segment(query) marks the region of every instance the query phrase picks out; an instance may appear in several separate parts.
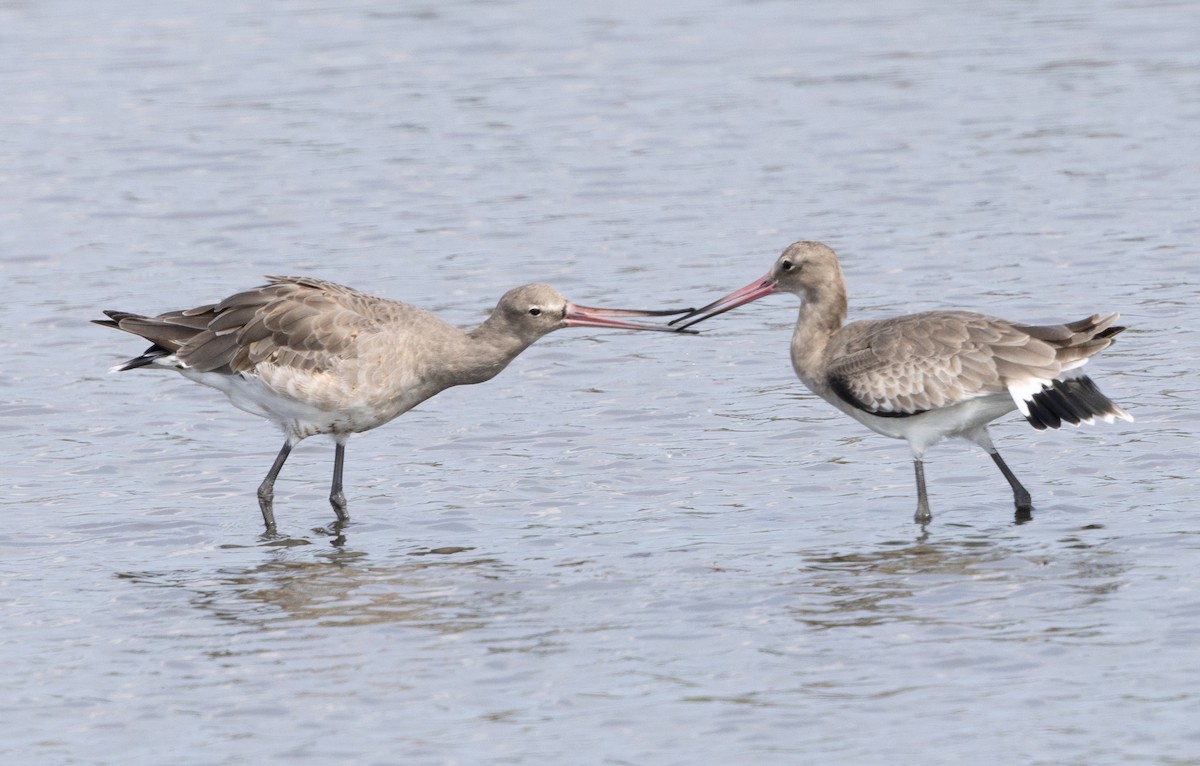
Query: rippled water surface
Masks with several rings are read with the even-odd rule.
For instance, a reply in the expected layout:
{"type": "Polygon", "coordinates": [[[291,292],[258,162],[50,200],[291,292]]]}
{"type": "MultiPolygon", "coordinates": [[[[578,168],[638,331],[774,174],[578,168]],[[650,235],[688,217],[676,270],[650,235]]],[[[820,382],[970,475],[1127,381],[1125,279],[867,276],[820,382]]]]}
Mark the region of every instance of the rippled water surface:
{"type": "Polygon", "coordinates": [[[26,764],[636,764],[843,763],[1200,764],[1200,514],[1197,510],[1197,301],[1200,283],[1200,6],[1190,2],[538,3],[229,2],[105,3],[0,1],[0,202],[2,494],[0,760],[26,764]],[[338,535],[328,529],[331,445],[315,438],[298,447],[275,490],[282,540],[263,541],[254,492],[281,442],[269,424],[232,408],[219,394],[164,372],[104,373],[143,345],[87,322],[107,307],[151,313],[211,301],[277,273],[313,274],[416,303],[464,326],[479,322],[507,287],[544,280],[584,305],[681,306],[701,304],[762,274],[785,244],[820,238],[842,253],[855,318],[933,308],[970,308],[1027,322],[1063,321],[1117,309],[1130,329],[1091,366],[1095,377],[1138,421],[1040,435],[1011,415],[994,429],[998,445],[1035,497],[1033,522],[1014,525],[1010,492],[986,456],[965,444],[943,444],[927,456],[934,523],[919,529],[908,450],[849,421],[802,389],[786,358],[795,299],[777,295],[709,323],[698,338],[571,328],[542,340],[486,385],[452,390],[349,445],[346,480],[353,521],[338,535]]]}

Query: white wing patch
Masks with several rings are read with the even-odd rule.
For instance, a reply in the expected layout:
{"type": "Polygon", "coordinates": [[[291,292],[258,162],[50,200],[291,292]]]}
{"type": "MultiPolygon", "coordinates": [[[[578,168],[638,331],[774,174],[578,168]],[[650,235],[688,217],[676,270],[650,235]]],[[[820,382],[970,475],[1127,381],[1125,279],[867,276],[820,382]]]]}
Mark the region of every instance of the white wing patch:
{"type": "Polygon", "coordinates": [[[1031,378],[1021,381],[1008,381],[1008,390],[1020,413],[1026,417],[1030,416],[1029,405],[1034,395],[1041,392],[1045,387],[1053,385],[1053,380],[1044,378],[1031,378]]]}

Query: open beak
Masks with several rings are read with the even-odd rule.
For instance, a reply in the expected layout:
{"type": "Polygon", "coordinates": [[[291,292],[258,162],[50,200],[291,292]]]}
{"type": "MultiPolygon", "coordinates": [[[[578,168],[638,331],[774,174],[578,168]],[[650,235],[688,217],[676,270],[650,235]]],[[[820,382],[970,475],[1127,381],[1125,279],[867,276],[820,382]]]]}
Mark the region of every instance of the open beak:
{"type": "Polygon", "coordinates": [[[621,320],[616,317],[650,317],[673,316],[682,314],[689,315],[695,313],[695,309],[665,310],[635,310],[586,307],[567,302],[564,318],[564,326],[573,327],[597,327],[617,329],[642,330],[673,332],[683,332],[695,335],[697,331],[663,325],[645,324],[621,320]]]}
{"type": "Polygon", "coordinates": [[[709,304],[674,320],[670,324],[687,321],[676,329],[682,331],[694,324],[706,320],[763,297],[774,292],[777,284],[776,280],[768,275],[709,304]]]}

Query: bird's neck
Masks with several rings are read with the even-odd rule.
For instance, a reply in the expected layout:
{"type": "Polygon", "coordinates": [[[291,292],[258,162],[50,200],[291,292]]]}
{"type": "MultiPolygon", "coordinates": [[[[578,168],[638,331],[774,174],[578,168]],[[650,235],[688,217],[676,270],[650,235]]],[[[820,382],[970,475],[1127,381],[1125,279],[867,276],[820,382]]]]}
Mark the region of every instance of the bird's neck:
{"type": "Polygon", "coordinates": [[[496,375],[532,343],[504,327],[493,317],[474,329],[464,334],[463,343],[454,365],[462,383],[472,384],[487,381],[496,375]]]}
{"type": "Polygon", "coordinates": [[[831,338],[844,325],[848,307],[844,283],[839,282],[820,286],[803,295],[797,323],[794,332],[791,347],[792,360],[796,372],[811,388],[818,379],[824,364],[825,353],[831,338]]]}

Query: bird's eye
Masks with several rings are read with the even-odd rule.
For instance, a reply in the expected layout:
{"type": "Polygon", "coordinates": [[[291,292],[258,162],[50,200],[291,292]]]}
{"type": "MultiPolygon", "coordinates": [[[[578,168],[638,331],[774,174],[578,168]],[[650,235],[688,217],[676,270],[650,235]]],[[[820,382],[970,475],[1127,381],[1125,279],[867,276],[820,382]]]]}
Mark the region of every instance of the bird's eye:
{"type": "Polygon", "coordinates": [[[529,315],[534,317],[542,315],[542,309],[536,306],[529,308],[528,313],[529,315]]]}
{"type": "Polygon", "coordinates": [[[783,271],[788,272],[792,271],[794,267],[793,262],[789,260],[785,260],[781,263],[781,267],[783,271]]]}

